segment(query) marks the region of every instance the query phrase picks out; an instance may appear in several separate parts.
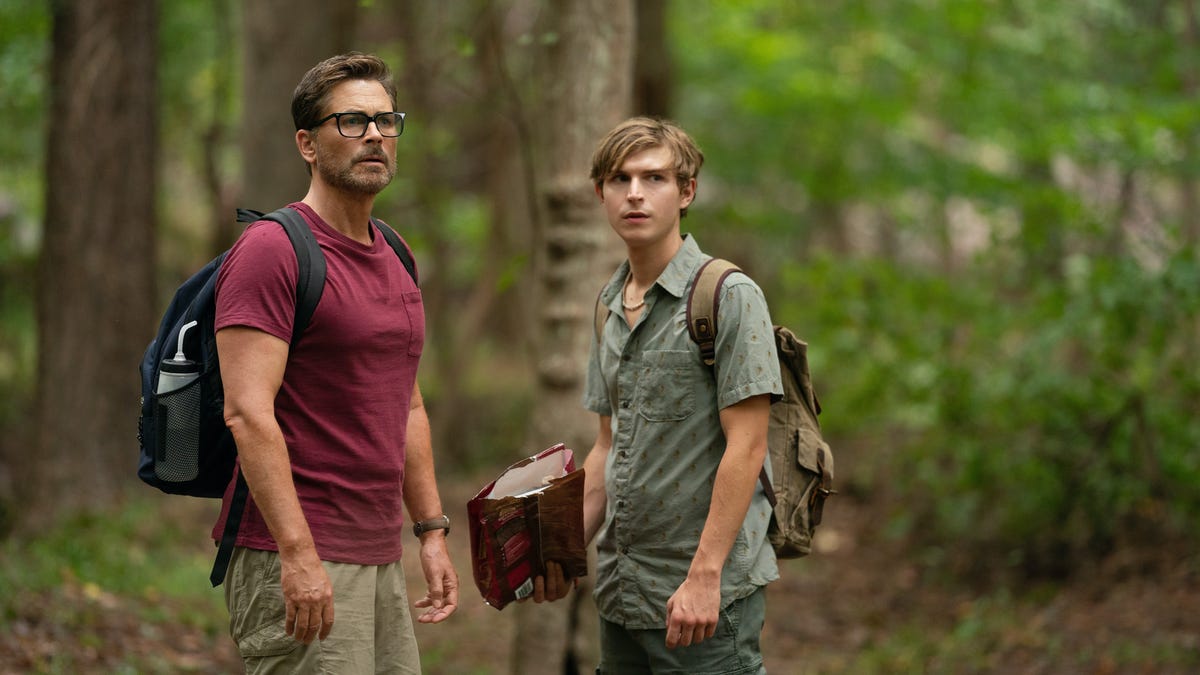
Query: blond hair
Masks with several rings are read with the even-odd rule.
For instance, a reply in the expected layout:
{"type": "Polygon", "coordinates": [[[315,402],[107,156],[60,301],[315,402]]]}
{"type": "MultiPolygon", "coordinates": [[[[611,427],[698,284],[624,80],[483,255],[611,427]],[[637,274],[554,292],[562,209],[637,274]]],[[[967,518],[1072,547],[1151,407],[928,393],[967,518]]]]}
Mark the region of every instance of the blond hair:
{"type": "MultiPolygon", "coordinates": [[[[673,154],[676,179],[681,189],[697,177],[704,160],[703,154],[691,137],[679,126],[668,120],[640,116],[628,119],[619,124],[602,139],[593,153],[591,162],[590,179],[597,188],[618,172],[627,159],[634,154],[655,147],[666,147],[673,154]]],[[[686,215],[687,211],[686,207],[680,209],[681,216],[686,215]]]]}

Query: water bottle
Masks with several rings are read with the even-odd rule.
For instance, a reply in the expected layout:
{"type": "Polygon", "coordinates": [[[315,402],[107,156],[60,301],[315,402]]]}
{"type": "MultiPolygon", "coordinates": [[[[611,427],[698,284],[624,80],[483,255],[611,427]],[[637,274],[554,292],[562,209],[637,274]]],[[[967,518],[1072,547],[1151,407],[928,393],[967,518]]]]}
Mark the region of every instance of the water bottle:
{"type": "Polygon", "coordinates": [[[159,395],[181,388],[198,377],[199,373],[199,368],[197,363],[186,358],[183,347],[186,332],[197,325],[197,321],[191,321],[181,327],[178,337],[177,352],[173,357],[162,361],[156,391],[159,395]]]}
{"type": "Polygon", "coordinates": [[[186,391],[179,391],[199,377],[199,365],[186,357],[183,347],[186,332],[197,325],[196,320],[181,326],[178,338],[177,351],[174,356],[161,362],[156,391],[158,411],[158,443],[155,465],[155,475],[162,480],[172,482],[181,482],[195,479],[199,472],[199,436],[200,388],[195,386],[186,391]]]}

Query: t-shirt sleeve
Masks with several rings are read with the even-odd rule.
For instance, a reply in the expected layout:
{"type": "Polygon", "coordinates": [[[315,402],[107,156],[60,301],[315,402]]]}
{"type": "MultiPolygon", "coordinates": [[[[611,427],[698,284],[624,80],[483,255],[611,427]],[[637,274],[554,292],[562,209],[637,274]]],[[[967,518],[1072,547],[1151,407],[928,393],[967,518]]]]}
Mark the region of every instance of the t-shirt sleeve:
{"type": "Polygon", "coordinates": [[[294,325],[298,266],[294,250],[283,228],[270,221],[259,221],[248,227],[228,253],[218,274],[216,293],[215,330],[236,326],[254,328],[290,342],[294,325]]]}
{"type": "Polygon", "coordinates": [[[764,296],[760,288],[749,278],[740,274],[730,276],[723,285],[717,320],[716,363],[715,361],[718,408],[724,408],[756,395],[771,394],[772,402],[782,397],[783,391],[772,322],[764,296]]]}

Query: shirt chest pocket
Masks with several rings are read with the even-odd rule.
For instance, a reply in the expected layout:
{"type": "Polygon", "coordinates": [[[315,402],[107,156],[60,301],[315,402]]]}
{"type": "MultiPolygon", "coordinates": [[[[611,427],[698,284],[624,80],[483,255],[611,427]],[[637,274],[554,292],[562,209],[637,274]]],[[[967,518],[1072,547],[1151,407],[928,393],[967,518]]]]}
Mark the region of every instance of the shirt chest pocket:
{"type": "Polygon", "coordinates": [[[688,351],[670,350],[652,350],[644,353],[642,366],[638,374],[634,398],[638,413],[649,422],[684,420],[695,411],[696,397],[697,357],[688,351]]]}

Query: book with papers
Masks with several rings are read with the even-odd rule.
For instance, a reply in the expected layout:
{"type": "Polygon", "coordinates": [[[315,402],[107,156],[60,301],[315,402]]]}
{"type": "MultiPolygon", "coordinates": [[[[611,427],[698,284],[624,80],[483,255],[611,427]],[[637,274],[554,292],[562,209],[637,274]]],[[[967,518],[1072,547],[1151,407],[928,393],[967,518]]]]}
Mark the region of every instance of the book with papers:
{"type": "Polygon", "coordinates": [[[584,470],[575,468],[572,451],[560,443],[512,465],[468,502],[468,514],[472,553],[472,568],[476,584],[488,604],[499,609],[514,601],[532,596],[535,577],[545,575],[546,561],[553,561],[563,566],[567,578],[587,575],[587,556],[583,530],[583,500],[584,470]]]}

